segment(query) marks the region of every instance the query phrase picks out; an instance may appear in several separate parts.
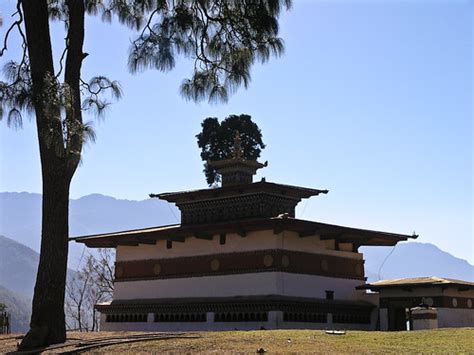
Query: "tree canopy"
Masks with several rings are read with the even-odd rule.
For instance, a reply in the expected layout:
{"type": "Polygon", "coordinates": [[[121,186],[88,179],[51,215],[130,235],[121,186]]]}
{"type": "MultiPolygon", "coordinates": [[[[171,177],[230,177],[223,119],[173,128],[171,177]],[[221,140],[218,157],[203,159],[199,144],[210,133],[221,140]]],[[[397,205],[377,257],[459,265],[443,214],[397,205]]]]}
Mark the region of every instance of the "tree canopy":
{"type": "Polygon", "coordinates": [[[240,115],[230,115],[220,123],[217,118],[210,117],[205,119],[202,123],[202,131],[196,136],[198,145],[201,150],[201,157],[204,162],[204,171],[207,183],[211,186],[220,182],[220,177],[212,166],[208,164],[208,161],[227,159],[231,158],[234,144],[235,133],[239,132],[241,140],[241,146],[244,159],[257,160],[260,156],[261,150],[265,148],[262,138],[262,134],[257,124],[253,122],[250,115],[242,114],[240,115]]]}

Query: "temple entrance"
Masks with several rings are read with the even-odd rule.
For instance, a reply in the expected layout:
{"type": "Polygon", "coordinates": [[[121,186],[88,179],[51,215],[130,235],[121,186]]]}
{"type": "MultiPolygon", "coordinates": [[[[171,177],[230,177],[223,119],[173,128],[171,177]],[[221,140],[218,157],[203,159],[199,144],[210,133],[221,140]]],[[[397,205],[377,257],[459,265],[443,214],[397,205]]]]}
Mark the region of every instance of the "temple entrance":
{"type": "Polygon", "coordinates": [[[420,299],[415,297],[411,297],[407,298],[398,298],[394,299],[388,298],[382,298],[381,302],[388,311],[388,331],[401,331],[405,330],[412,329],[412,322],[410,313],[410,309],[416,305],[420,304],[420,299]]]}
{"type": "Polygon", "coordinates": [[[400,331],[407,330],[407,323],[406,310],[405,308],[397,307],[390,307],[389,310],[389,330],[394,331],[400,331]]]}

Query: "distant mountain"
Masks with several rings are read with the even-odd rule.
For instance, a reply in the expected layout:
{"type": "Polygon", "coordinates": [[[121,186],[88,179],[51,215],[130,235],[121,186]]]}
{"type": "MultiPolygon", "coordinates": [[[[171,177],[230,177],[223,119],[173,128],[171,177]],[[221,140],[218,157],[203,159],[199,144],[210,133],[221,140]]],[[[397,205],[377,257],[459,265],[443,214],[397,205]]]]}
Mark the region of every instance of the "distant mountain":
{"type": "Polygon", "coordinates": [[[465,260],[456,257],[440,249],[435,245],[427,243],[410,242],[408,243],[400,243],[394,247],[366,247],[360,249],[364,253],[365,261],[366,275],[370,281],[378,280],[380,270],[380,279],[386,279],[410,277],[425,276],[434,276],[458,279],[474,282],[474,266],[470,264],[465,260]]]}
{"type": "MultiPolygon", "coordinates": [[[[98,194],[93,194],[76,199],[70,199],[70,236],[76,236],[124,230],[176,223],[180,217],[179,211],[175,206],[163,201],[155,199],[150,199],[139,201],[121,200],[98,194]]],[[[40,249],[41,214],[41,195],[32,193],[2,192],[0,196],[0,233],[37,251],[40,249]]],[[[85,247],[76,243],[70,243],[69,267],[75,269],[85,247]]]]}
{"type": "Polygon", "coordinates": [[[11,318],[11,333],[23,333],[27,331],[29,327],[29,323],[31,314],[31,301],[20,295],[0,285],[0,303],[4,303],[7,307],[6,311],[10,314],[11,318]]]}
{"type": "Polygon", "coordinates": [[[28,298],[32,297],[36,276],[37,269],[39,261],[39,254],[30,248],[20,243],[1,235],[0,236],[0,284],[6,287],[10,290],[20,294],[28,298]]]}

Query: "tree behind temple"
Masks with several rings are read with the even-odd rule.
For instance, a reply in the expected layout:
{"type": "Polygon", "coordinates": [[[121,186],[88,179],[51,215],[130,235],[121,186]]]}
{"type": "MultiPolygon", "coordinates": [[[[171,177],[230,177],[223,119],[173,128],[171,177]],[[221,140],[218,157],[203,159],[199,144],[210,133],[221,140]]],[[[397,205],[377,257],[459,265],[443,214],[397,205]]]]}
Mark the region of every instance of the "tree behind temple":
{"type": "Polygon", "coordinates": [[[261,150],[265,148],[262,138],[261,132],[257,124],[253,122],[250,115],[243,114],[239,115],[230,115],[220,123],[217,118],[207,118],[201,123],[202,131],[196,136],[199,148],[201,148],[201,157],[204,162],[204,172],[207,183],[211,186],[216,184],[220,181],[220,177],[212,166],[208,164],[208,161],[221,160],[230,158],[233,150],[235,135],[238,131],[241,141],[241,146],[243,153],[243,158],[253,160],[257,160],[260,156],[261,150]]]}

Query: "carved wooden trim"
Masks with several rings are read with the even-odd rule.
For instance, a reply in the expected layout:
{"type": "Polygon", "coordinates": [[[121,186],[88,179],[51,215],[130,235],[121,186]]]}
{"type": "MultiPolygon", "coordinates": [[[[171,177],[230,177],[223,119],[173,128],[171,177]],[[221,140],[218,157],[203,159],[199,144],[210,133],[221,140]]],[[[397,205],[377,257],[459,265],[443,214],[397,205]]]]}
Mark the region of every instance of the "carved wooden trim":
{"type": "Polygon", "coordinates": [[[446,308],[473,309],[472,305],[474,297],[433,296],[428,294],[423,297],[380,297],[380,308],[388,308],[392,304],[401,304],[406,305],[407,308],[415,307],[426,301],[429,298],[431,298],[433,302],[429,305],[436,308],[446,308]],[[470,303],[471,307],[468,307],[470,303]]]}
{"type": "Polygon", "coordinates": [[[330,255],[308,253],[276,249],[197,256],[150,260],[124,261],[116,263],[117,269],[122,271],[120,275],[116,274],[116,282],[125,281],[178,278],[264,272],[273,271],[279,271],[300,274],[316,275],[340,278],[364,280],[364,260],[330,255]],[[152,272],[157,264],[161,265],[159,274],[152,272]],[[215,267],[218,262],[219,266],[215,267]]]}

